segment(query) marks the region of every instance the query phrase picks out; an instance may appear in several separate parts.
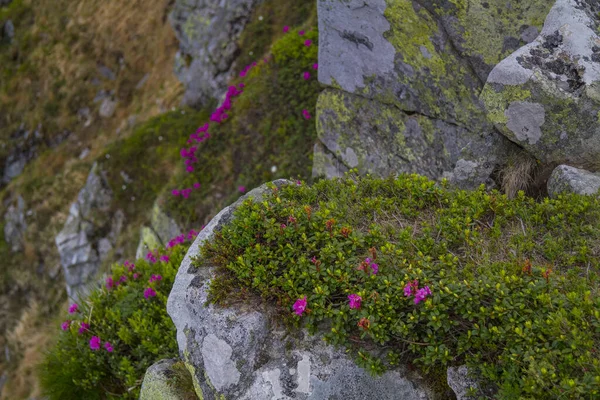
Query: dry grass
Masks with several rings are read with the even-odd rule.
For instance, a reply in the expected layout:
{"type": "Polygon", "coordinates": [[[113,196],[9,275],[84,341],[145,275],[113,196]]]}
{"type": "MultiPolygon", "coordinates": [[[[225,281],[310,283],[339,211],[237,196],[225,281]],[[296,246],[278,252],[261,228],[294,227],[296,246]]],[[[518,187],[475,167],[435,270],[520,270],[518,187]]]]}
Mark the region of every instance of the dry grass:
{"type": "Polygon", "coordinates": [[[519,191],[527,191],[531,186],[534,180],[534,175],[537,164],[537,160],[525,152],[523,151],[518,153],[514,153],[509,159],[507,166],[502,170],[500,175],[501,179],[501,185],[502,189],[510,199],[514,198],[519,191]]]}

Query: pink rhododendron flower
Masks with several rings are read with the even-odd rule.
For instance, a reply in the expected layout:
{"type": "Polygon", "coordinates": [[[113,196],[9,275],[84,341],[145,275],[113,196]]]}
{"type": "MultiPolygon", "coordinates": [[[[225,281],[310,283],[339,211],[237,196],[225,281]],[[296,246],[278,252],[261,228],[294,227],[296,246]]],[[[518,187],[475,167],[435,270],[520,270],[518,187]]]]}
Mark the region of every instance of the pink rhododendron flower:
{"type": "Polygon", "coordinates": [[[309,112],[307,111],[309,110],[304,109],[302,112],[303,116],[306,120],[310,120],[311,118],[311,116],[309,112]]]}
{"type": "Polygon", "coordinates": [[[146,260],[150,261],[152,263],[156,263],[157,261],[157,259],[156,258],[152,252],[148,252],[146,256],[146,260]]]}
{"type": "Polygon", "coordinates": [[[120,277],[119,282],[120,283],[124,283],[127,279],[127,277],[123,275],[123,276],[120,277]]]}
{"type": "Polygon", "coordinates": [[[135,273],[134,272],[133,277],[134,279],[138,279],[140,275],[141,274],[135,273]]]}
{"type": "Polygon", "coordinates": [[[150,279],[149,280],[150,284],[151,283],[155,281],[159,281],[162,280],[162,276],[160,275],[156,275],[152,274],[150,279]]]}
{"type": "Polygon", "coordinates": [[[168,262],[169,260],[169,256],[167,255],[163,255],[160,257],[160,261],[164,262],[168,262]]]}
{"type": "Polygon", "coordinates": [[[371,263],[370,266],[372,270],[372,272],[374,275],[377,274],[379,269],[378,264],[374,263],[371,263]]]}
{"type": "Polygon", "coordinates": [[[362,300],[361,296],[360,296],[356,294],[352,294],[348,296],[349,301],[349,305],[351,309],[359,309],[361,305],[361,300],[362,300]]]}
{"type": "Polygon", "coordinates": [[[78,333],[81,334],[82,334],[89,330],[90,326],[90,325],[84,322],[83,321],[80,325],[80,327],[78,333]]]}
{"type": "Polygon", "coordinates": [[[69,320],[64,321],[61,325],[61,329],[64,331],[67,331],[70,327],[71,321],[69,320]]]}
{"type": "Polygon", "coordinates": [[[90,349],[94,351],[98,350],[100,349],[101,341],[99,337],[98,336],[94,336],[90,339],[89,343],[90,349]]]}
{"type": "Polygon", "coordinates": [[[412,287],[410,283],[408,283],[404,288],[404,294],[406,297],[410,297],[412,294],[412,287]]]}
{"type": "Polygon", "coordinates": [[[304,42],[304,44],[306,47],[310,47],[312,43],[312,40],[308,39],[304,42]]]}
{"type": "Polygon", "coordinates": [[[415,295],[414,303],[417,304],[422,301],[429,295],[431,295],[431,292],[429,287],[427,286],[423,288],[418,290],[415,295]]]}
{"type": "Polygon", "coordinates": [[[147,299],[151,297],[155,297],[156,295],[156,293],[154,289],[149,287],[144,290],[144,297],[147,299]]]}
{"type": "Polygon", "coordinates": [[[114,350],[112,346],[109,342],[105,342],[104,347],[105,348],[107,352],[113,352],[113,350],[114,350]]]}
{"type": "Polygon", "coordinates": [[[68,312],[71,314],[73,314],[78,311],[78,305],[75,303],[73,304],[69,307],[68,312]]]}
{"type": "Polygon", "coordinates": [[[302,36],[306,33],[304,32],[306,31],[302,30],[297,33],[301,36],[302,36]]]}
{"type": "Polygon", "coordinates": [[[289,28],[290,30],[289,26],[284,26],[283,28],[283,32],[285,33],[289,32],[289,28]]]}
{"type": "Polygon", "coordinates": [[[319,65],[317,64],[319,63],[315,63],[315,65],[314,63],[312,67],[314,70],[318,70],[319,65]]]}
{"type": "Polygon", "coordinates": [[[305,298],[296,300],[296,301],[293,306],[293,309],[296,314],[301,316],[304,312],[307,306],[307,297],[305,296],[303,297],[305,298]]]}
{"type": "Polygon", "coordinates": [[[174,196],[178,196],[180,195],[180,191],[176,189],[172,191],[172,195],[174,196]]]}
{"type": "Polygon", "coordinates": [[[112,277],[107,277],[106,280],[106,288],[110,290],[111,289],[115,286],[115,284],[112,277]]]}
{"type": "Polygon", "coordinates": [[[191,166],[187,166],[186,169],[187,172],[190,173],[194,171],[194,168],[191,166]]]}
{"type": "Polygon", "coordinates": [[[238,189],[239,192],[244,193],[246,192],[246,187],[244,186],[239,186],[238,189]]]}
{"type": "Polygon", "coordinates": [[[309,80],[310,78],[310,73],[308,72],[304,72],[303,75],[303,79],[305,80],[309,80]]]}
{"type": "Polygon", "coordinates": [[[199,189],[201,187],[200,183],[196,182],[198,183],[194,183],[193,187],[196,189],[199,189]]]}

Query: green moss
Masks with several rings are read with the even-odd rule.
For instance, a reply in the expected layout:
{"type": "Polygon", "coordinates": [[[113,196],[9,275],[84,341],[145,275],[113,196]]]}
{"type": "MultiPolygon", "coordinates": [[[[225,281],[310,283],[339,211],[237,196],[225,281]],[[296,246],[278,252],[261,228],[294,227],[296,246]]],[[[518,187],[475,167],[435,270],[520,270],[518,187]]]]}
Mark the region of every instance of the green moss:
{"type": "MultiPolygon", "coordinates": [[[[480,56],[486,64],[493,66],[510,54],[515,49],[505,49],[505,39],[512,38],[520,40],[522,27],[534,26],[540,31],[553,2],[545,0],[536,0],[524,2],[511,0],[509,9],[505,0],[450,0],[454,7],[444,7],[448,0],[433,0],[434,6],[437,16],[451,15],[455,17],[454,27],[463,40],[461,46],[466,49],[466,54],[475,57],[480,56]]],[[[525,44],[521,39],[520,46],[525,44]]]]}
{"type": "Polygon", "coordinates": [[[531,97],[531,92],[519,86],[504,86],[499,93],[490,85],[486,85],[483,90],[480,96],[486,107],[489,120],[495,124],[505,124],[509,121],[505,114],[505,110],[509,107],[510,103],[517,101],[523,101],[531,97]]]}

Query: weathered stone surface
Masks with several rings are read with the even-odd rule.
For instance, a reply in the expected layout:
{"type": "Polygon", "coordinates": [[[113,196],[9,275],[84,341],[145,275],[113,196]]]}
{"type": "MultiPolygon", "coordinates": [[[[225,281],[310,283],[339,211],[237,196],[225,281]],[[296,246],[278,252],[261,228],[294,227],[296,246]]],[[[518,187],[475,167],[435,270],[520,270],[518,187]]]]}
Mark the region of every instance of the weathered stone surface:
{"type": "Polygon", "coordinates": [[[235,60],[239,50],[237,42],[250,16],[252,8],[262,0],[177,0],[169,17],[171,23],[180,42],[180,50],[176,58],[175,67],[176,74],[186,88],[183,100],[183,105],[194,106],[201,106],[211,99],[215,99],[223,94],[235,68],[235,60]]]}
{"type": "Polygon", "coordinates": [[[12,252],[20,252],[23,248],[23,242],[24,236],[27,226],[25,219],[25,204],[24,200],[21,196],[17,196],[16,204],[11,204],[4,216],[5,221],[4,230],[4,239],[10,246],[12,252]]]}
{"type": "Polygon", "coordinates": [[[39,127],[34,131],[26,130],[23,124],[21,127],[10,136],[10,142],[11,148],[5,161],[4,170],[2,176],[2,182],[7,183],[18,176],[22,173],[27,163],[37,156],[37,148],[41,143],[42,135],[40,131],[41,127],[39,127]]]}
{"type": "Polygon", "coordinates": [[[174,366],[181,361],[174,359],[162,360],[149,367],[145,374],[140,393],[140,400],[188,400],[197,399],[195,394],[187,392],[177,380],[177,375],[179,372],[174,370],[174,366]]]}
{"type": "MultiPolygon", "coordinates": [[[[231,220],[234,210],[247,198],[253,197],[258,202],[269,189],[264,185],[244,196],[231,206],[221,211],[200,233],[180,266],[175,283],[168,300],[167,309],[177,328],[177,339],[181,356],[192,373],[197,393],[200,398],[209,400],[222,398],[251,400],[274,399],[324,399],[343,398],[349,400],[361,400],[366,398],[389,399],[427,399],[431,395],[420,385],[418,377],[411,376],[404,370],[391,371],[379,378],[374,378],[353,363],[344,352],[327,345],[317,336],[311,337],[304,331],[289,335],[269,325],[268,306],[260,305],[219,308],[206,304],[212,271],[210,266],[197,268],[192,265],[192,259],[198,255],[200,246],[231,220]]],[[[283,180],[273,182],[278,186],[290,183],[283,180]]]]}
{"type": "Polygon", "coordinates": [[[384,176],[402,173],[417,173],[433,179],[447,177],[462,187],[471,188],[483,183],[491,184],[489,177],[497,163],[503,158],[507,145],[505,139],[494,133],[476,133],[462,127],[419,114],[409,114],[393,106],[335,89],[327,89],[320,95],[317,106],[317,129],[322,152],[314,157],[314,174],[324,174],[329,177],[340,176],[346,169],[357,168],[361,174],[369,173],[384,176]],[[469,166],[468,172],[464,170],[465,165],[469,166]]]}
{"type": "MultiPolygon", "coordinates": [[[[470,20],[493,21],[500,7],[493,0],[488,10],[475,0],[469,2],[473,6],[464,10],[451,1],[405,0],[353,0],[342,2],[335,0],[324,0],[318,2],[320,35],[319,60],[319,81],[339,90],[322,92],[317,107],[317,129],[320,142],[315,148],[313,175],[337,176],[346,168],[358,168],[361,173],[367,172],[382,176],[402,172],[416,172],[437,180],[445,176],[461,188],[473,188],[482,183],[492,185],[491,174],[506,162],[506,155],[514,145],[500,135],[489,121],[479,96],[488,73],[506,49],[496,46],[491,49],[487,45],[471,46],[474,35],[467,35],[459,16],[470,20]],[[483,68],[478,72],[471,62],[475,58],[483,68]],[[485,50],[488,64],[483,63],[484,57],[479,51],[485,50]],[[479,9],[481,14],[472,14],[479,9]]],[[[491,30],[492,36],[512,33],[511,21],[529,20],[542,11],[537,10],[481,28],[491,30]]],[[[538,28],[533,22],[522,29],[528,41],[538,28]]]]}
{"type": "Polygon", "coordinates": [[[548,192],[550,196],[554,198],[561,193],[574,193],[584,195],[594,195],[599,193],[600,189],[600,173],[595,174],[584,170],[564,165],[559,165],[552,173],[548,182],[548,192]]]}
{"type": "Polygon", "coordinates": [[[112,100],[108,98],[104,98],[102,102],[99,109],[99,115],[104,118],[111,118],[114,114],[116,110],[117,102],[112,100]]]}
{"type": "Polygon", "coordinates": [[[136,253],[136,258],[142,258],[147,252],[155,249],[161,246],[166,246],[169,240],[170,240],[181,234],[182,230],[173,219],[168,216],[161,208],[159,204],[155,203],[152,209],[150,224],[150,227],[142,227],[140,234],[140,239],[136,253]]]}
{"type": "Polygon", "coordinates": [[[600,76],[600,38],[598,34],[600,3],[589,0],[557,0],[547,16],[541,34],[532,42],[520,48],[497,65],[490,74],[482,95],[487,108],[490,119],[506,137],[522,146],[545,164],[569,164],[595,171],[600,170],[600,76]]]}
{"type": "Polygon", "coordinates": [[[71,205],[66,223],[55,239],[58,249],[65,278],[68,295],[76,299],[86,296],[97,273],[102,259],[107,256],[114,246],[124,224],[124,214],[119,209],[111,218],[110,211],[110,206],[112,198],[112,192],[105,177],[94,163],[84,187],[79,193],[76,201],[71,205]],[[106,237],[101,237],[101,232],[109,232],[106,237]]]}
{"type": "Polygon", "coordinates": [[[452,389],[456,395],[457,400],[467,400],[473,397],[468,396],[471,389],[478,390],[478,383],[473,379],[468,376],[469,371],[467,367],[463,365],[459,367],[449,367],[447,370],[447,380],[448,384],[452,389]]]}

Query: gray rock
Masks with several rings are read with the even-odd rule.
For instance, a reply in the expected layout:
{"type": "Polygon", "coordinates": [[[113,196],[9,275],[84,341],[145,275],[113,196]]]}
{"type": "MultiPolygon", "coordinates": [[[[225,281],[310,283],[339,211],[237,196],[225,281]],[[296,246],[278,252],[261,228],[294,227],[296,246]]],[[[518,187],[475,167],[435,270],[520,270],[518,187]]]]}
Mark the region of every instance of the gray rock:
{"type": "Polygon", "coordinates": [[[98,67],[98,72],[105,78],[112,81],[116,79],[116,75],[115,74],[111,69],[106,66],[102,65],[101,65],[99,66],[98,67]]]}
{"type": "Polygon", "coordinates": [[[19,252],[23,250],[23,244],[24,236],[27,226],[25,219],[25,204],[24,199],[20,196],[17,197],[16,205],[10,205],[4,217],[5,221],[4,230],[4,236],[5,240],[10,246],[12,252],[19,252]]]}
{"type": "Polygon", "coordinates": [[[472,397],[468,396],[470,390],[472,389],[477,391],[479,389],[478,382],[468,376],[469,372],[468,368],[464,365],[459,367],[449,367],[447,370],[447,380],[448,384],[452,389],[456,395],[457,400],[466,400],[472,397]]]}
{"type": "Polygon", "coordinates": [[[545,164],[563,164],[578,165],[594,171],[600,170],[600,117],[598,113],[600,106],[600,39],[598,33],[600,4],[586,0],[557,0],[547,16],[540,35],[530,43],[520,48],[498,64],[490,74],[482,94],[490,119],[505,136],[520,145],[545,164]]]}
{"type": "Polygon", "coordinates": [[[595,174],[584,170],[565,165],[559,165],[552,173],[548,182],[548,192],[550,197],[555,198],[561,193],[574,193],[584,195],[596,195],[600,190],[600,173],[595,174]]]}
{"type": "Polygon", "coordinates": [[[112,192],[104,175],[95,163],[90,172],[85,186],[79,193],[76,201],[71,205],[67,219],[64,226],[55,239],[60,257],[68,295],[76,299],[86,296],[94,282],[101,262],[110,252],[114,246],[124,223],[124,213],[118,209],[112,216],[110,215],[112,196],[112,192]],[[109,232],[108,237],[99,237],[100,232],[109,232]]]}
{"type": "Polygon", "coordinates": [[[179,227],[177,223],[164,212],[158,203],[155,203],[152,209],[150,221],[150,227],[142,227],[140,234],[140,241],[139,241],[136,253],[136,259],[144,257],[147,252],[162,246],[166,246],[169,241],[182,233],[182,228],[179,227]]]}
{"type": "MultiPolygon", "coordinates": [[[[268,325],[270,309],[266,305],[249,307],[241,306],[222,308],[207,303],[208,289],[213,272],[211,267],[192,267],[192,259],[198,255],[200,246],[230,221],[236,208],[248,197],[258,202],[269,189],[264,185],[241,197],[237,202],[221,211],[200,233],[180,266],[175,282],[167,303],[167,311],[175,323],[180,354],[193,378],[198,396],[208,400],[222,398],[251,400],[274,399],[323,399],[344,398],[350,400],[362,400],[367,398],[386,399],[429,399],[431,395],[418,378],[402,369],[391,371],[378,378],[373,378],[364,370],[356,366],[343,350],[325,344],[320,336],[310,336],[304,331],[289,334],[268,325]]],[[[284,180],[274,181],[276,187],[291,183],[284,180]]]]}
{"type": "Polygon", "coordinates": [[[4,35],[7,39],[8,37],[9,43],[14,38],[15,32],[15,28],[13,23],[11,20],[7,20],[4,24],[4,35]]]}
{"type": "Polygon", "coordinates": [[[175,68],[176,75],[185,86],[186,90],[183,100],[183,104],[189,106],[199,106],[222,95],[236,67],[235,60],[239,50],[237,42],[248,20],[253,8],[262,0],[176,0],[169,18],[180,44],[180,51],[176,57],[175,68]]]}
{"type": "Polygon", "coordinates": [[[7,183],[18,176],[22,173],[27,163],[37,156],[37,149],[43,137],[40,131],[41,130],[41,126],[32,133],[30,130],[26,130],[23,125],[16,131],[10,135],[10,140],[8,154],[5,161],[4,170],[2,176],[2,182],[7,183]]]}
{"type": "MultiPolygon", "coordinates": [[[[192,387],[188,388],[182,385],[181,378],[182,373],[190,374],[175,367],[181,362],[173,358],[168,360],[162,360],[149,367],[145,374],[140,393],[140,400],[186,400],[197,399],[192,387]]],[[[186,377],[191,382],[191,377],[186,377]]]]}
{"type": "Polygon", "coordinates": [[[112,100],[108,98],[105,98],[102,102],[99,111],[99,115],[104,118],[111,118],[114,114],[116,109],[117,103],[117,102],[112,100]]]}

